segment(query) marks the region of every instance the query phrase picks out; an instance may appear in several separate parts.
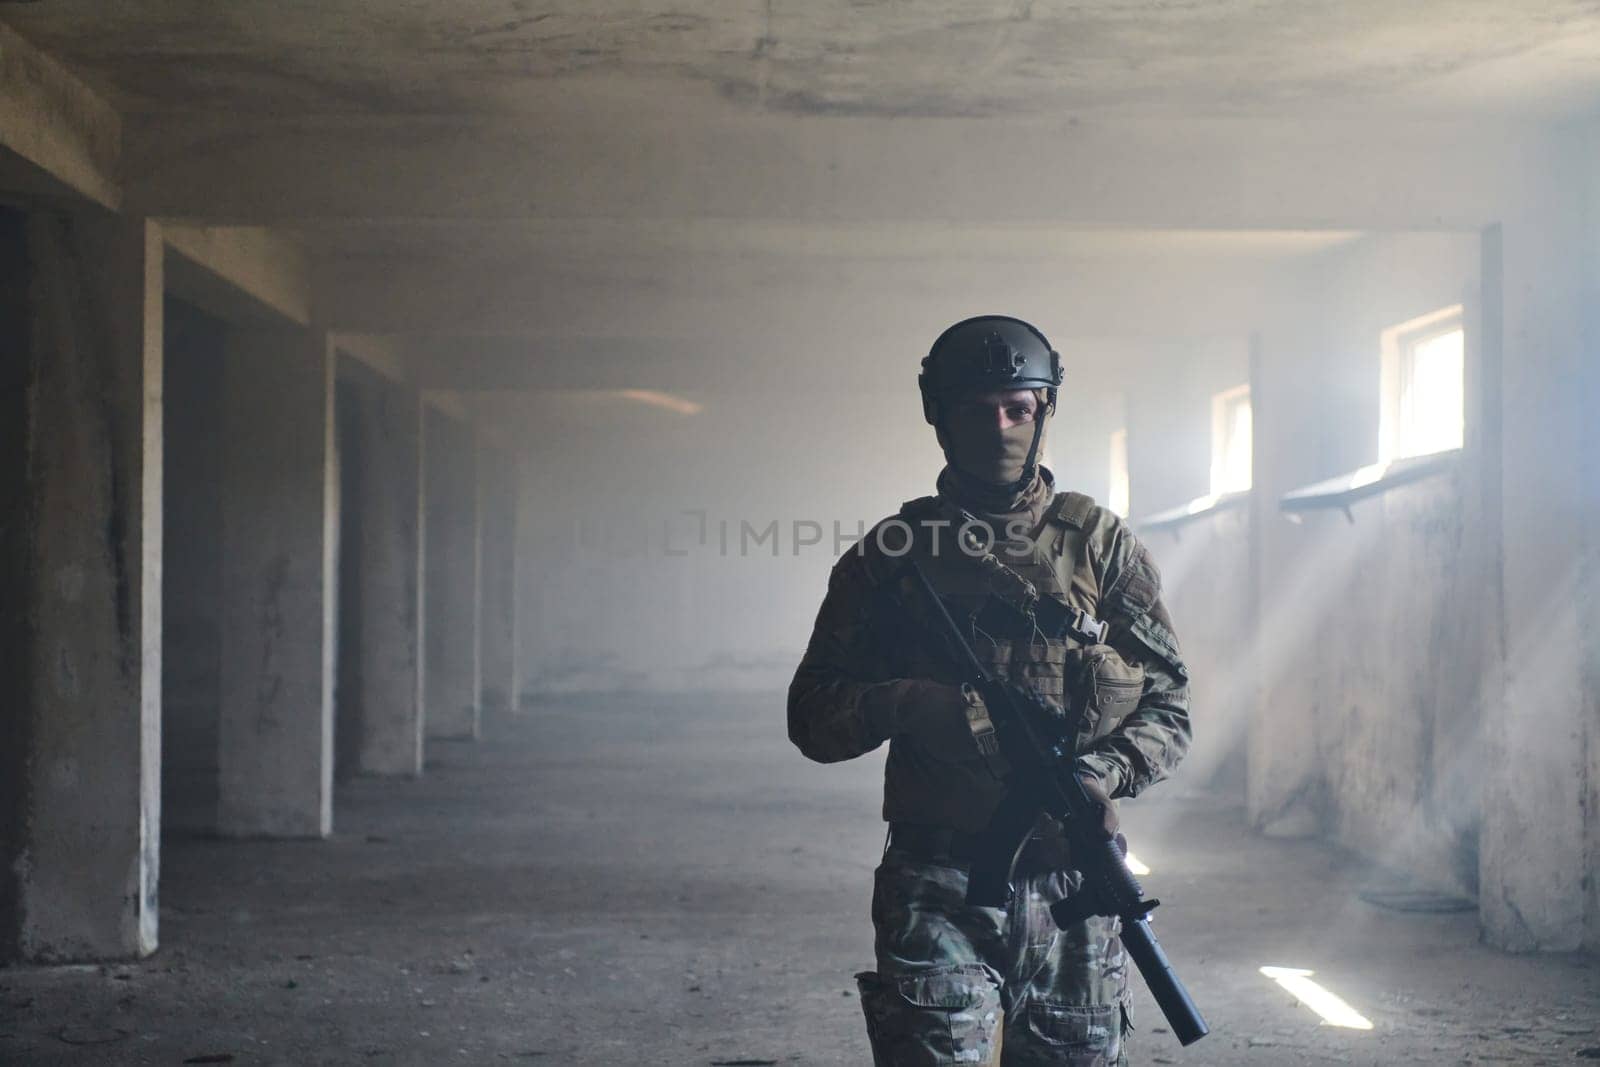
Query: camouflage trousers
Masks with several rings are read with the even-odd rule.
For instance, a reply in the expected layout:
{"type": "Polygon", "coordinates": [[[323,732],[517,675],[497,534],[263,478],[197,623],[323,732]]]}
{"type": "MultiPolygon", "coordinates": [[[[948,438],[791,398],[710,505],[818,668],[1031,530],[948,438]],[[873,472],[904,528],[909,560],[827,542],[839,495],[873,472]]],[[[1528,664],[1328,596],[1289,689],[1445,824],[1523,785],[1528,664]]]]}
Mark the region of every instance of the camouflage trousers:
{"type": "Polygon", "coordinates": [[[1066,930],[1057,930],[1047,906],[1075,891],[1082,878],[1074,871],[1018,876],[1007,909],[976,908],[965,905],[966,873],[961,869],[929,863],[891,848],[876,872],[872,906],[877,971],[857,976],[876,1067],[970,1064],[1012,1067],[1118,1067],[1126,1064],[1127,964],[1115,919],[1095,918],[1066,930]]]}

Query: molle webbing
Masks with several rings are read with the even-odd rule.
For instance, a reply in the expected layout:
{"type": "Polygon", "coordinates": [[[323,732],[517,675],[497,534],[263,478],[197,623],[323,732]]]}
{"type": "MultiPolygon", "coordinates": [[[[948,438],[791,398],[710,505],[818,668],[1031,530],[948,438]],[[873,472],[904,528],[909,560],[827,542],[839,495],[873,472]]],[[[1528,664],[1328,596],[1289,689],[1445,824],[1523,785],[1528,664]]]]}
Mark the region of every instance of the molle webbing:
{"type": "MultiPolygon", "coordinates": [[[[985,633],[1025,642],[1036,635],[1058,640],[1071,639],[1081,644],[1096,644],[1105,641],[1105,624],[1082,610],[1069,607],[1049,596],[1039,597],[1028,611],[996,595],[990,595],[973,617],[974,624],[985,633]]],[[[956,605],[950,604],[953,615],[961,610],[956,605]]]]}

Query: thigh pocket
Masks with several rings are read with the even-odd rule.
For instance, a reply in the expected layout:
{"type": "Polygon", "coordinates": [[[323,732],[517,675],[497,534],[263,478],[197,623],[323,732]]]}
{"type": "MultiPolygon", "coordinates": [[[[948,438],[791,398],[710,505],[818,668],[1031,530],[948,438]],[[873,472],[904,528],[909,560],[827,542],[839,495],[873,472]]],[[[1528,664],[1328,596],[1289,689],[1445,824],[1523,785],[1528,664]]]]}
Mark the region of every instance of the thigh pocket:
{"type": "Polygon", "coordinates": [[[875,1063],[881,1067],[930,1067],[953,1064],[987,1065],[997,1062],[995,1043],[1000,1014],[999,988],[987,967],[975,964],[944,967],[906,975],[882,976],[872,971],[857,976],[875,1063]]]}
{"type": "MultiPolygon", "coordinates": [[[[1121,1056],[1121,1018],[1118,1004],[1096,1005],[1069,1005],[1036,1000],[1028,1004],[1026,1017],[1029,1051],[1019,1062],[1031,1064],[1055,1064],[1073,1067],[1115,1067],[1121,1056]]],[[[1013,1054],[1021,1051],[1008,1048],[1008,1063],[1013,1054]]]]}
{"type": "Polygon", "coordinates": [[[988,910],[969,908],[965,904],[966,874],[961,870],[913,861],[892,848],[876,874],[872,907],[877,967],[887,975],[925,974],[938,968],[979,964],[990,958],[1003,943],[1000,927],[1004,914],[988,910]]]}

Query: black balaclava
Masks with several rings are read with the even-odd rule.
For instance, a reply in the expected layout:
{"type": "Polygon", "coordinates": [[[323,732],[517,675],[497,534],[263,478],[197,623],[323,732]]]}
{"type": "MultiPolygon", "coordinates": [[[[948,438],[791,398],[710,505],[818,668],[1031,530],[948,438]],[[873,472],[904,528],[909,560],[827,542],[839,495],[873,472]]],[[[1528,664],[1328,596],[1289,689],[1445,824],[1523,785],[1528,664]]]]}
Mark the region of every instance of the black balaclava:
{"type": "Polygon", "coordinates": [[[1032,497],[1038,480],[1047,420],[1052,411],[1042,390],[1033,390],[1037,403],[1034,420],[1002,429],[992,424],[977,428],[966,427],[956,431],[945,413],[936,422],[937,436],[947,463],[946,473],[940,480],[942,490],[973,510],[990,514],[1002,514],[1018,510],[1032,497]]]}

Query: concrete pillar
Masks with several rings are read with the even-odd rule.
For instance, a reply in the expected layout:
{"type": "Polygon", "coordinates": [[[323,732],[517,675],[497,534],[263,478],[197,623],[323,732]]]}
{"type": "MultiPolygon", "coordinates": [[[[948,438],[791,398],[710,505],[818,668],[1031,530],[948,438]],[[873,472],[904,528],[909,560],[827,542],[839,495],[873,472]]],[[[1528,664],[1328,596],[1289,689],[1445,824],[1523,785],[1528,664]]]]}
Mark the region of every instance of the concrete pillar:
{"type": "Polygon", "coordinates": [[[482,702],[485,707],[515,708],[519,691],[515,597],[517,581],[517,531],[520,479],[513,453],[485,450],[480,452],[480,496],[483,527],[482,540],[482,590],[480,613],[482,676],[482,702]]]}
{"type": "Polygon", "coordinates": [[[0,722],[0,958],[59,961],[143,956],[156,949],[160,788],[162,377],[162,243],[154,224],[99,215],[0,210],[0,668],[5,687],[0,722]]]}
{"type": "MultiPolygon", "coordinates": [[[[1586,202],[1588,264],[1582,279],[1583,332],[1588,352],[1581,362],[1584,374],[1576,392],[1593,410],[1600,407],[1600,360],[1593,349],[1600,345],[1600,198],[1590,195],[1586,202]]],[[[1585,948],[1592,952],[1600,951],[1600,877],[1593,872],[1600,871],[1600,714],[1591,713],[1588,720],[1588,798],[1585,808],[1588,826],[1585,868],[1589,874],[1585,948]]],[[[1585,686],[1593,701],[1600,693],[1600,594],[1600,524],[1592,519],[1586,523],[1589,585],[1583,608],[1585,615],[1580,624],[1588,642],[1582,656],[1589,667],[1585,686]]],[[[1579,491],[1592,517],[1600,505],[1600,420],[1591,417],[1586,420],[1582,462],[1579,473],[1579,491]]],[[[1591,190],[1600,178],[1600,124],[1590,124],[1586,140],[1585,183],[1591,190]]]]}
{"type": "Polygon", "coordinates": [[[1487,251],[1499,253],[1501,469],[1498,491],[1502,553],[1500,632],[1505,653],[1503,677],[1494,681],[1485,720],[1486,766],[1480,846],[1480,914],[1487,941],[1508,949],[1571,950],[1582,944],[1591,871],[1586,867],[1587,748],[1597,740],[1597,710],[1582,615],[1596,594],[1593,564],[1587,557],[1587,531],[1595,522],[1595,489],[1585,482],[1584,446],[1594,406],[1581,397],[1594,380],[1585,360],[1582,299],[1590,266],[1583,246],[1582,201],[1570,188],[1581,168],[1564,147],[1551,147],[1548,158],[1528,163],[1535,179],[1513,215],[1489,235],[1487,251]]]}
{"type": "Polygon", "coordinates": [[[481,673],[479,625],[481,578],[481,532],[475,439],[470,427],[429,406],[424,413],[424,497],[425,679],[426,735],[431,738],[474,739],[479,738],[481,673]]]}
{"type": "Polygon", "coordinates": [[[354,427],[359,455],[350,457],[346,469],[358,462],[356,501],[360,509],[360,534],[354,545],[360,556],[357,578],[360,617],[355,626],[360,677],[357,764],[361,774],[416,775],[422,771],[423,741],[422,427],[420,398],[415,391],[376,381],[362,389],[354,427]]]}
{"type": "Polygon", "coordinates": [[[219,729],[219,830],[226,835],[318,838],[331,832],[334,619],[338,504],[333,409],[333,362],[320,332],[286,328],[230,331],[223,389],[226,434],[223,487],[221,718],[219,729]]]}
{"type": "Polygon", "coordinates": [[[224,322],[183,301],[169,298],[165,307],[163,570],[162,800],[164,833],[215,834],[217,817],[217,765],[220,680],[223,450],[225,427],[221,399],[227,328],[224,322]]]}
{"type": "Polygon", "coordinates": [[[551,544],[549,531],[541,525],[543,500],[531,488],[530,470],[534,462],[527,451],[519,449],[516,455],[518,478],[518,509],[516,557],[524,562],[517,567],[517,587],[514,593],[517,683],[517,704],[520,708],[523,693],[538,690],[539,653],[546,639],[542,629],[541,594],[540,578],[552,568],[559,569],[564,559],[573,549],[573,538],[570,533],[558,544],[551,544]]]}

